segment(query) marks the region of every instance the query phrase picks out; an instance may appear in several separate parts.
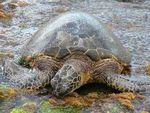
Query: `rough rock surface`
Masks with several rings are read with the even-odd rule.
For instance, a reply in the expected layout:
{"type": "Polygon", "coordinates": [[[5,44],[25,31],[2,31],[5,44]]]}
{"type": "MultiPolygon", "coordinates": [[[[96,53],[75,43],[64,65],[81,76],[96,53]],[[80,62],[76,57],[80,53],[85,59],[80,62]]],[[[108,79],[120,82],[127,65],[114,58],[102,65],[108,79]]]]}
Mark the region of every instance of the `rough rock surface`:
{"type": "MultiPolygon", "coordinates": [[[[124,46],[132,52],[132,61],[131,63],[133,70],[140,66],[150,62],[150,5],[150,0],[130,0],[134,2],[133,3],[128,0],[130,2],[122,2],[119,0],[62,0],[28,0],[28,5],[21,7],[17,6],[16,8],[12,9],[7,6],[2,8],[4,11],[12,13],[13,15],[12,19],[6,21],[6,20],[0,18],[0,51],[10,52],[14,52],[15,58],[19,54],[19,50],[28,39],[33,36],[34,33],[49,20],[58,15],[69,10],[78,10],[90,13],[91,14],[107,25],[109,29],[111,29],[114,34],[120,39],[124,46]]],[[[143,103],[136,106],[134,111],[129,111],[132,112],[139,113],[145,110],[145,111],[150,112],[150,94],[147,94],[147,100],[143,103]]],[[[100,109],[97,111],[101,111],[102,105],[98,103],[92,105],[93,109],[100,109]]],[[[146,74],[140,70],[136,70],[131,73],[138,77],[136,73],[137,72],[141,74],[146,74]]],[[[110,109],[114,105],[106,102],[105,106],[109,104],[110,109]]]]}

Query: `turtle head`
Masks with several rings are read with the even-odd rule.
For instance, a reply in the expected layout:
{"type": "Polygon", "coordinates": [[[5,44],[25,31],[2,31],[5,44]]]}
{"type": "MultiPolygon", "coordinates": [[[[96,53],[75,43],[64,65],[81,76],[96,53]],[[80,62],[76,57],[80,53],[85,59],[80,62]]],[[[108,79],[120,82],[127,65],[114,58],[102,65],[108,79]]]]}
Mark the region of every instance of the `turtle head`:
{"type": "Polygon", "coordinates": [[[54,94],[57,96],[62,97],[60,96],[64,96],[72,92],[76,89],[80,87],[81,85],[81,77],[79,73],[77,71],[72,64],[64,64],[62,68],[59,70],[51,81],[51,84],[54,90],[54,94]]]}

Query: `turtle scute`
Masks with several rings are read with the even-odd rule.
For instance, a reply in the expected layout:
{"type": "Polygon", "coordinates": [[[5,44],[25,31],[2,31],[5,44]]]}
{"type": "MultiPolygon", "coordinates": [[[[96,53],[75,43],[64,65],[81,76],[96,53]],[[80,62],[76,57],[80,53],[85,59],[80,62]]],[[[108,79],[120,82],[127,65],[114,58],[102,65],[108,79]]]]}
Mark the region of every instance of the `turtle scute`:
{"type": "Polygon", "coordinates": [[[52,20],[48,23],[33,36],[25,45],[22,50],[22,55],[24,56],[34,54],[45,51],[44,54],[49,55],[56,58],[61,58],[65,57],[73,52],[72,50],[76,50],[75,53],[82,52],[80,53],[85,53],[94,60],[98,60],[102,57],[109,57],[114,56],[120,60],[122,62],[126,64],[129,64],[131,60],[131,56],[129,52],[124,48],[119,40],[112,32],[107,29],[105,25],[91,15],[88,14],[83,12],[78,12],[72,11],[63,14],[52,20]]]}

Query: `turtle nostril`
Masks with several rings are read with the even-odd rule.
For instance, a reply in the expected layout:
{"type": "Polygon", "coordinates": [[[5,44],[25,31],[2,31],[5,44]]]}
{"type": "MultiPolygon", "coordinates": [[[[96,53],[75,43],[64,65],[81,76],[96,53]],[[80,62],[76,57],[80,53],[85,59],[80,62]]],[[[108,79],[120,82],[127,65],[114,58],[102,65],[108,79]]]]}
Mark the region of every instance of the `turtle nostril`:
{"type": "Polygon", "coordinates": [[[52,79],[51,82],[52,87],[55,88],[55,87],[57,83],[58,82],[52,79]]]}
{"type": "Polygon", "coordinates": [[[60,77],[58,80],[58,83],[60,83],[62,79],[60,77]]]}

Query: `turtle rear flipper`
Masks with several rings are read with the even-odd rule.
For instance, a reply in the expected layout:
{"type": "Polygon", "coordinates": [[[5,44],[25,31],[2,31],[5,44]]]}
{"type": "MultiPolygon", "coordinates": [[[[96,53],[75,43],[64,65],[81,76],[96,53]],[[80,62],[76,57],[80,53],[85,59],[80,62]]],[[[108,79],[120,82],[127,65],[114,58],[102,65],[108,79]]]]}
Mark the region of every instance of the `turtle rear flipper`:
{"type": "Polygon", "coordinates": [[[144,76],[142,76],[138,78],[133,76],[129,76],[121,74],[122,70],[122,68],[120,64],[116,61],[112,59],[105,59],[97,63],[94,69],[93,73],[93,77],[94,81],[101,82],[99,83],[104,83],[111,87],[120,91],[134,92],[145,93],[149,91],[150,91],[150,85],[149,80],[150,82],[150,77],[144,76]]]}
{"type": "Polygon", "coordinates": [[[116,74],[112,75],[112,72],[110,75],[109,72],[107,72],[106,74],[105,72],[106,81],[107,85],[108,85],[120,91],[127,92],[134,92],[142,94],[150,93],[150,82],[149,84],[150,78],[146,78],[148,77],[145,78],[145,76],[142,76],[138,78],[136,78],[132,76],[132,77],[126,75],[122,76],[124,75],[120,75],[116,74]],[[146,79],[141,80],[142,77],[143,79],[143,77],[146,79]]]}

